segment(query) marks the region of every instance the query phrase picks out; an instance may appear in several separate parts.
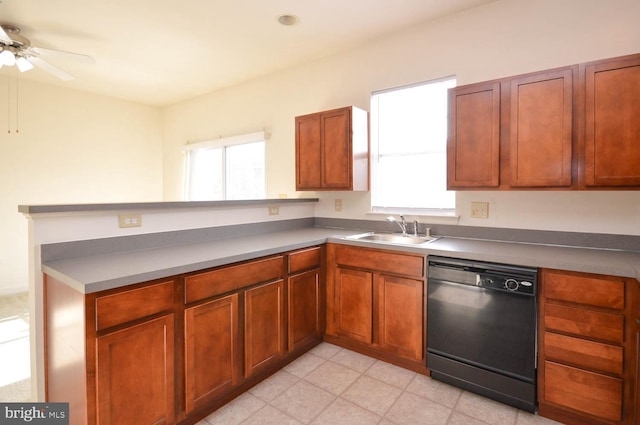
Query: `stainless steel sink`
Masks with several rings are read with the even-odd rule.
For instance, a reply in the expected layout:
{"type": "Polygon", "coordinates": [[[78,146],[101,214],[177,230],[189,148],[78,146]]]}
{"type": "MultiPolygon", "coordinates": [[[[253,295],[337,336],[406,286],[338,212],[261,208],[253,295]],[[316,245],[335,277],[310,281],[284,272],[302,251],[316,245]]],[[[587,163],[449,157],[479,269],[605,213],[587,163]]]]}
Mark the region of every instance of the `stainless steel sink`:
{"type": "Polygon", "coordinates": [[[345,237],[349,240],[356,240],[373,242],[406,245],[421,245],[430,243],[438,239],[437,237],[433,237],[405,235],[397,233],[382,233],[369,232],[361,234],[345,237]]]}

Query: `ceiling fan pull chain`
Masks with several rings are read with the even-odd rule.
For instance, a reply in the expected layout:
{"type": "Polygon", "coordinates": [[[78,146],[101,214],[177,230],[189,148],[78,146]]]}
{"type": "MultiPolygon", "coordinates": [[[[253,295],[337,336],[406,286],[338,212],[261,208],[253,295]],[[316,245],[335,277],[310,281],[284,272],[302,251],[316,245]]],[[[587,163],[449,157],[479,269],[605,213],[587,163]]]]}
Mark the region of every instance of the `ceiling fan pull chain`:
{"type": "Polygon", "coordinates": [[[7,77],[7,88],[8,92],[7,99],[7,133],[9,134],[11,133],[10,128],[11,121],[10,117],[11,117],[10,111],[11,103],[11,92],[10,79],[11,78],[7,77]]]}
{"type": "Polygon", "coordinates": [[[15,133],[18,134],[19,132],[19,75],[20,74],[16,73],[16,90],[15,103],[16,107],[15,116],[15,133]]]}

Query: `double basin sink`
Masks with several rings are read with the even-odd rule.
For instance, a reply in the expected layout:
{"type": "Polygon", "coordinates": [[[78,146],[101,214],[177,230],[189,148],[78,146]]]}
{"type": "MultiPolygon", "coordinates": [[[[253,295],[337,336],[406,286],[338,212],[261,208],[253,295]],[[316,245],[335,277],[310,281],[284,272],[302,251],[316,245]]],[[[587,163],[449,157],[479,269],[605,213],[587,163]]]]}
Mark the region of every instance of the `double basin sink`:
{"type": "Polygon", "coordinates": [[[384,233],[369,232],[346,237],[345,239],[390,244],[417,246],[428,244],[438,239],[437,237],[425,236],[405,235],[398,233],[384,233]]]}

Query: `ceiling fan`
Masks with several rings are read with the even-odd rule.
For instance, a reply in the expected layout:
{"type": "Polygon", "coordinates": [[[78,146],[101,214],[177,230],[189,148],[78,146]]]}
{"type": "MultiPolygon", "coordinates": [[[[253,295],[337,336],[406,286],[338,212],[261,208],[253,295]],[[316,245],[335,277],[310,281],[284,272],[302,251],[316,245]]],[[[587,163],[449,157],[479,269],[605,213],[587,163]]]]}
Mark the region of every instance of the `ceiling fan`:
{"type": "Polygon", "coordinates": [[[54,57],[70,59],[86,63],[95,63],[94,59],[90,56],[82,54],[63,51],[32,46],[30,40],[20,35],[21,28],[8,24],[0,24],[0,69],[3,65],[10,66],[15,65],[21,73],[32,69],[35,66],[45,71],[62,80],[67,81],[75,79],[72,75],[42,59],[42,57],[54,57]]]}

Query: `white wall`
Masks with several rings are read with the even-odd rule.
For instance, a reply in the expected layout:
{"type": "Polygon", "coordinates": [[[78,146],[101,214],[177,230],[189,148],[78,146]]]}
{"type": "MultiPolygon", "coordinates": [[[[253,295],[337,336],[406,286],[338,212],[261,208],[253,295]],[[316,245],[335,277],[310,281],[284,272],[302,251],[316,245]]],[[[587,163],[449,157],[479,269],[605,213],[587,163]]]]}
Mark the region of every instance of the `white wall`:
{"type": "MultiPolygon", "coordinates": [[[[268,162],[267,193],[271,197],[285,192],[290,197],[314,195],[322,199],[316,208],[316,215],[324,217],[368,218],[369,193],[295,193],[294,116],[347,105],[354,105],[369,110],[369,94],[373,91],[456,74],[459,85],[544,69],[640,52],[640,0],[501,0],[453,16],[431,22],[376,40],[349,52],[275,74],[164,109],[164,200],[182,200],[182,145],[187,142],[267,129],[273,134],[267,149],[268,162]],[[343,212],[333,212],[333,199],[337,197],[343,199],[343,212]]],[[[459,192],[457,196],[459,223],[465,225],[613,233],[640,235],[640,192],[564,192],[459,192]],[[486,220],[469,218],[470,201],[490,201],[490,218],[486,220]]]]}
{"type": "Polygon", "coordinates": [[[28,283],[27,220],[18,210],[18,205],[27,204],[101,203],[105,202],[162,201],[162,155],[161,114],[160,109],[44,84],[20,80],[18,94],[18,134],[15,125],[16,107],[15,77],[0,77],[0,232],[2,236],[0,247],[0,295],[27,290],[28,283]],[[11,124],[7,121],[11,113],[11,124]]]}

